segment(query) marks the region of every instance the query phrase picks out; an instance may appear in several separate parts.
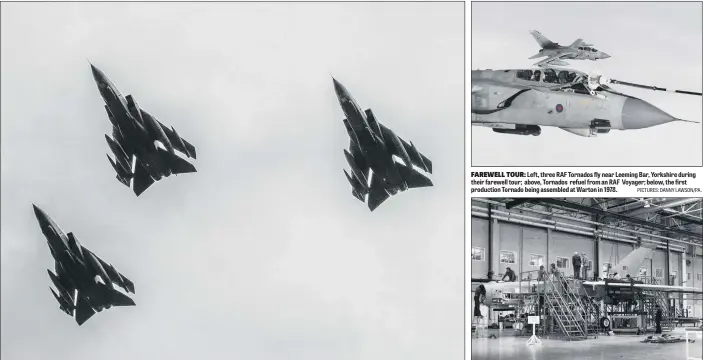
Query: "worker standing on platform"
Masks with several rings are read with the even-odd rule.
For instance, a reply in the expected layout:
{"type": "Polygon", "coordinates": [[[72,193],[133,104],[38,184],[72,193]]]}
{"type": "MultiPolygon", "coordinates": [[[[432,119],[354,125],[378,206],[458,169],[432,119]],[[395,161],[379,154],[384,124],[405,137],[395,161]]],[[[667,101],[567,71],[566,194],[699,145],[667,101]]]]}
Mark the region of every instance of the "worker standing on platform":
{"type": "Polygon", "coordinates": [[[506,271],[502,279],[503,282],[507,276],[508,277],[508,281],[511,282],[515,282],[516,280],[516,275],[514,271],[509,267],[508,268],[507,266],[506,271]]]}
{"type": "Polygon", "coordinates": [[[544,281],[546,277],[546,271],[544,265],[541,265],[538,273],[538,277],[537,280],[540,281],[544,281]]]}
{"type": "Polygon", "coordinates": [[[581,259],[582,261],[581,257],[578,252],[575,252],[572,258],[572,263],[574,270],[574,279],[579,279],[580,277],[581,263],[582,265],[581,259]]]}
{"type": "Polygon", "coordinates": [[[588,272],[590,268],[589,265],[589,260],[585,253],[582,253],[581,255],[583,272],[582,277],[582,279],[587,280],[588,280],[588,272]]]}

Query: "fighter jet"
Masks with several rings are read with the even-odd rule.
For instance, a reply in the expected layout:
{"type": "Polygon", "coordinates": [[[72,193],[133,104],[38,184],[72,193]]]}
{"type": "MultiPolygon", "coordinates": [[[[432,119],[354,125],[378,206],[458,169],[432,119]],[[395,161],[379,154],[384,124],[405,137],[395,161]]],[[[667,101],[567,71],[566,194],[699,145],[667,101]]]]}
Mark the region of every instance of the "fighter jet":
{"type": "Polygon", "coordinates": [[[538,53],[528,59],[534,59],[542,57],[548,57],[534,64],[538,66],[553,65],[561,65],[559,66],[569,65],[563,59],[585,60],[585,59],[594,61],[600,59],[606,59],[611,57],[608,54],[593,48],[591,44],[585,44],[582,39],[578,39],[568,46],[562,46],[549,40],[538,31],[532,30],[530,32],[541,47],[538,53]]]}
{"type": "Polygon", "coordinates": [[[113,126],[113,138],[105,135],[106,140],[115,157],[114,162],[108,154],[108,159],[117,174],[116,178],[127,187],[132,187],[135,194],[139,196],[156,181],[174,174],[191,173],[196,171],[195,166],[176,154],[175,150],[195,159],[196,153],[194,146],[180,136],[173,127],[168,128],[154,117],[139,107],[132,95],[123,96],[103,72],[91,64],[92,73],[101,95],[105,103],[105,109],[113,126]]]}
{"type": "Polygon", "coordinates": [[[579,136],[590,137],[608,133],[612,129],[623,130],[642,129],[675,121],[694,122],[698,121],[683,120],[670,115],[645,101],[619,92],[611,88],[609,84],[617,84],[654,90],[701,96],[700,92],[681,91],[643,85],[607,78],[595,72],[588,74],[574,70],[546,68],[535,70],[471,70],[471,125],[476,126],[492,127],[495,132],[511,134],[537,136],[541,134],[541,126],[557,127],[579,136]]]}
{"type": "Polygon", "coordinates": [[[51,254],[54,259],[56,274],[47,269],[50,278],[58,291],[49,288],[59,304],[59,308],[68,315],[74,317],[79,327],[96,313],[114,306],[134,306],[135,302],[128,296],[115,289],[113,283],[131,293],[135,292],[133,282],[116,270],[114,266],[104,261],[80,244],[72,232],[65,234],[53,220],[42,210],[33,204],[34,211],[42,231],[47,240],[51,254]]]}
{"type": "Polygon", "coordinates": [[[346,118],[342,120],[350,139],[349,151],[344,150],[344,154],[351,169],[351,176],[344,170],[345,175],[352,187],[352,195],[363,203],[368,196],[368,206],[371,212],[392,195],[410,188],[428,187],[433,185],[431,180],[413,168],[413,165],[431,174],[432,170],[432,162],[418,151],[412,142],[408,143],[382,124],[377,121],[371,109],[362,110],[344,86],[333,78],[334,88],[338,99],[346,118]],[[399,163],[393,159],[393,154],[401,159],[403,163],[399,163]]]}

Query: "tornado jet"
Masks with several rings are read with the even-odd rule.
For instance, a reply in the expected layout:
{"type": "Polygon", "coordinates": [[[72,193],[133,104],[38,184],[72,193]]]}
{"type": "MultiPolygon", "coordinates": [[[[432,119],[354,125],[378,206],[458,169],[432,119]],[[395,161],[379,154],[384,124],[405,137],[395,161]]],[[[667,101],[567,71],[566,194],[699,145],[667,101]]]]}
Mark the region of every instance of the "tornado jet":
{"type": "Polygon", "coordinates": [[[568,69],[557,69],[549,67],[545,69],[503,70],[471,70],[471,126],[491,127],[495,133],[540,136],[542,126],[555,127],[576,135],[586,137],[604,136],[612,130],[631,130],[648,128],[674,122],[700,123],[699,121],[679,119],[645,101],[615,90],[611,85],[619,85],[696,96],[702,96],[700,92],[669,89],[608,78],[596,72],[586,73],[568,69]]]}
{"type": "Polygon", "coordinates": [[[96,313],[114,306],[134,306],[135,302],[129,297],[116,289],[115,285],[121,287],[128,293],[135,293],[133,282],[116,270],[114,266],[104,261],[92,252],[80,244],[75,235],[71,232],[65,234],[53,220],[42,210],[33,204],[34,211],[42,231],[47,240],[48,246],[55,263],[55,273],[48,269],[48,274],[57,291],[50,289],[60,308],[63,312],[75,319],[79,326],[83,324],[96,313]]]}
{"type": "Polygon", "coordinates": [[[391,196],[411,188],[429,187],[434,185],[430,179],[415,169],[413,165],[431,174],[432,170],[432,163],[429,159],[419,152],[412,142],[408,143],[378,121],[371,109],[362,110],[343,85],[333,78],[334,87],[338,99],[346,118],[342,120],[350,139],[349,150],[343,151],[350,168],[351,175],[344,170],[345,175],[352,187],[352,195],[362,202],[366,202],[371,212],[391,196]],[[395,161],[394,155],[403,161],[402,163],[395,161]]]}
{"type": "Polygon", "coordinates": [[[538,31],[532,30],[530,32],[538,43],[541,48],[537,54],[528,59],[534,59],[542,57],[548,57],[534,64],[538,66],[556,65],[561,66],[568,65],[568,63],[562,60],[566,59],[579,60],[597,60],[610,58],[610,55],[595,48],[590,44],[585,44],[582,39],[578,39],[568,46],[562,46],[557,43],[552,42],[538,31]]]}
{"type": "Polygon", "coordinates": [[[106,140],[115,157],[114,161],[107,155],[109,161],[116,172],[116,179],[126,186],[132,188],[137,197],[155,182],[171,175],[196,172],[195,167],[182,157],[177,154],[176,150],[189,158],[196,159],[196,151],[194,146],[180,136],[173,127],[169,128],[139,106],[132,95],[123,96],[116,87],[106,76],[103,72],[91,64],[92,73],[101,95],[105,103],[104,107],[113,126],[112,138],[105,134],[106,140]]]}

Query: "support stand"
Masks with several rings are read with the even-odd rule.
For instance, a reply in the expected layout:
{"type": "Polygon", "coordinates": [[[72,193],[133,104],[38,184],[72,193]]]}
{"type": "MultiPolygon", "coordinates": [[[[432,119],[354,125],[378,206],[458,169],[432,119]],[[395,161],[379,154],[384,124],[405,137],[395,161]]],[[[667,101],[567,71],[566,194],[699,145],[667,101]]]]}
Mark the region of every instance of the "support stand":
{"type": "Polygon", "coordinates": [[[535,333],[536,331],[536,325],[534,324],[532,324],[533,328],[533,335],[530,337],[526,343],[527,345],[531,345],[540,344],[541,346],[541,340],[537,337],[535,333]]]}

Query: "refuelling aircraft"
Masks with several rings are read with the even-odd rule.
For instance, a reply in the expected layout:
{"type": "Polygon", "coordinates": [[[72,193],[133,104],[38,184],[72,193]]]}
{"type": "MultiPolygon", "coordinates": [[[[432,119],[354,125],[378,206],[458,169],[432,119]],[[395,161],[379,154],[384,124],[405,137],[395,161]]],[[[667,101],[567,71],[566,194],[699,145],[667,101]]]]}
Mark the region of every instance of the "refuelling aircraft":
{"type": "Polygon", "coordinates": [[[596,72],[588,74],[579,71],[549,67],[535,70],[472,70],[471,79],[471,126],[481,126],[493,128],[494,132],[521,135],[540,135],[542,126],[557,127],[579,136],[592,137],[608,133],[611,129],[624,130],[641,129],[676,121],[699,123],[698,121],[684,120],[670,115],[646,101],[624,94],[613,89],[609,85],[616,84],[654,90],[701,96],[700,92],[674,90],[653,86],[642,85],[608,78],[596,72]]]}

